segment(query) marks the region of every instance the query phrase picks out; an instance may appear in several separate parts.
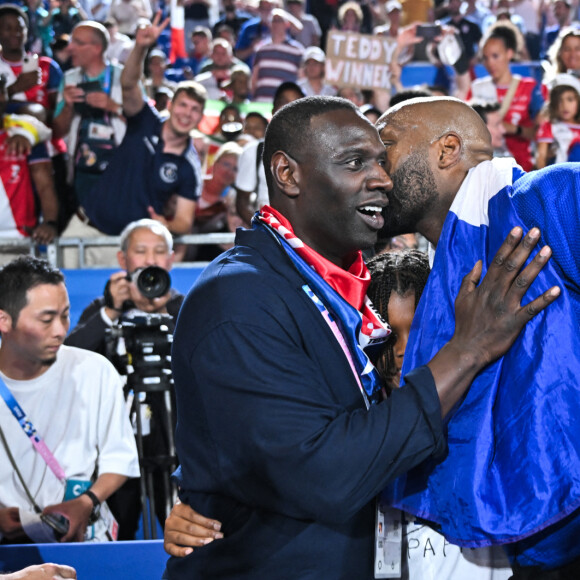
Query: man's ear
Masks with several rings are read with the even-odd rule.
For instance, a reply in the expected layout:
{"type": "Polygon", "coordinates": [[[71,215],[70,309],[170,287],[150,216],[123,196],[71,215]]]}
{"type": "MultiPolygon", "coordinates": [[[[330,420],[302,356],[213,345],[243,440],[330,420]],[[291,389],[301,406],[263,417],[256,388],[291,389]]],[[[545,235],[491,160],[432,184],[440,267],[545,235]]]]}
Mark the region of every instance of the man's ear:
{"type": "Polygon", "coordinates": [[[126,270],[127,268],[126,258],[125,253],[121,250],[117,251],[117,256],[118,262],[120,266],[123,270],[126,270]]]}
{"type": "Polygon", "coordinates": [[[12,328],[12,317],[5,311],[0,309],[0,333],[4,333],[9,332],[12,328]]]}
{"type": "Polygon", "coordinates": [[[455,165],[462,159],[462,148],[463,146],[462,141],[458,134],[450,131],[441,137],[438,142],[438,159],[437,161],[439,169],[446,169],[455,165]]]}
{"type": "Polygon", "coordinates": [[[297,197],[300,192],[299,184],[301,175],[299,164],[285,152],[278,151],[273,154],[271,161],[271,170],[274,182],[279,190],[289,197],[297,197]]]}

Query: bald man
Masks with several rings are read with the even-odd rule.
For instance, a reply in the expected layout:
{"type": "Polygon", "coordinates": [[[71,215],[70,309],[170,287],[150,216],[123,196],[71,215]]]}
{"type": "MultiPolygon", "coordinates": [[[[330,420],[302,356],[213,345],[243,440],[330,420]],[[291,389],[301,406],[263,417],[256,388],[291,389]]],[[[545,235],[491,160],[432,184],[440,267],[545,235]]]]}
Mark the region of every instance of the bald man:
{"type": "MultiPolygon", "coordinates": [[[[436,247],[433,270],[414,321],[403,371],[416,367],[444,339],[453,322],[452,303],[458,275],[473,255],[484,256],[484,268],[492,259],[497,237],[515,225],[541,229],[541,245],[549,244],[553,251],[551,266],[544,272],[551,284],[561,283],[565,288],[565,299],[530,326],[500,362],[478,377],[449,424],[449,455],[441,465],[433,466],[409,481],[412,487],[426,490],[420,494],[405,491],[392,497],[395,504],[439,524],[447,537],[467,547],[510,542],[507,551],[515,571],[525,577],[529,567],[566,570],[573,577],[578,577],[580,551],[575,541],[578,531],[574,512],[580,503],[580,430],[565,417],[577,417],[580,410],[577,388],[580,359],[577,354],[580,343],[580,238],[577,231],[580,201],[580,165],[564,164],[526,175],[511,159],[492,159],[491,137],[480,117],[465,103],[448,97],[409,100],[387,111],[376,124],[388,155],[387,169],[394,183],[384,215],[383,237],[418,231],[436,247]],[[453,495],[445,497],[445,489],[453,489],[453,495]],[[437,333],[425,331],[437,327],[437,333]]],[[[544,572],[535,570],[533,578],[541,578],[544,572]]]]}

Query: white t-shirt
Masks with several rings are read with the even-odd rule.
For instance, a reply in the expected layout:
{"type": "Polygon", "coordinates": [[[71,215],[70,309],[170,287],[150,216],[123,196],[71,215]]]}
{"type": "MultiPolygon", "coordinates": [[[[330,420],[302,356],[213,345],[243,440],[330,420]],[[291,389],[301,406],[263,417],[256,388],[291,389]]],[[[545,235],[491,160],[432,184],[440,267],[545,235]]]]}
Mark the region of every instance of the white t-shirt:
{"type": "Polygon", "coordinates": [[[258,141],[252,141],[245,146],[243,151],[238,160],[238,173],[235,185],[236,188],[247,192],[256,192],[256,186],[258,183],[257,196],[257,207],[260,208],[261,206],[269,203],[269,196],[263,164],[260,160],[258,171],[258,175],[256,172],[258,141]]]}
{"type": "Polygon", "coordinates": [[[407,516],[410,520],[404,529],[405,541],[403,557],[403,571],[402,578],[428,580],[508,580],[512,575],[512,571],[506,556],[501,547],[497,546],[476,549],[462,548],[451,544],[440,534],[429,527],[417,522],[413,522],[411,516],[407,516]]]}
{"type": "MultiPolygon", "coordinates": [[[[65,472],[67,479],[90,480],[102,473],[113,473],[133,477],[139,477],[139,466],[135,440],[124,402],[121,379],[112,364],[99,354],[73,347],[61,346],[56,362],[38,378],[26,381],[13,380],[0,373],[7,386],[65,472]]],[[[41,508],[63,502],[66,484],[60,482],[36,450],[3,400],[0,403],[0,424],[12,453],[31,493],[41,508]]],[[[33,508],[10,462],[4,446],[0,440],[0,507],[18,507],[32,512],[33,508]]]]}

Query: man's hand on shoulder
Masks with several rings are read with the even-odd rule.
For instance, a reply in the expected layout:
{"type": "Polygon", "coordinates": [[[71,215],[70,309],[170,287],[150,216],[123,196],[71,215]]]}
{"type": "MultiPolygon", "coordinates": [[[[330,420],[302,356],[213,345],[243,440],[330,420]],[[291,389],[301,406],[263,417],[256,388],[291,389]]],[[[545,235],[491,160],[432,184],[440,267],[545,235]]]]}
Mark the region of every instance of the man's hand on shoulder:
{"type": "Polygon", "coordinates": [[[530,302],[522,306],[521,301],[535,279],[552,255],[548,245],[540,250],[527,266],[523,267],[540,238],[540,231],[535,227],[522,238],[522,228],[516,227],[510,233],[496,254],[481,284],[482,262],[478,262],[463,281],[455,303],[455,333],[451,339],[428,364],[434,378],[441,404],[442,416],[447,414],[468,388],[478,372],[507,352],[527,323],[549,305],[555,301],[560,294],[560,287],[552,287],[530,302]]]}
{"type": "Polygon", "coordinates": [[[482,367],[487,365],[506,353],[526,324],[559,296],[561,290],[557,287],[549,288],[541,295],[526,305],[521,304],[523,297],[551,256],[551,249],[547,246],[541,249],[527,267],[521,270],[540,238],[540,231],[535,227],[522,239],[522,231],[519,227],[512,230],[498,251],[489,267],[486,275],[478,286],[482,268],[480,261],[464,280],[456,300],[456,327],[453,339],[460,345],[467,346],[477,356],[482,367]]]}

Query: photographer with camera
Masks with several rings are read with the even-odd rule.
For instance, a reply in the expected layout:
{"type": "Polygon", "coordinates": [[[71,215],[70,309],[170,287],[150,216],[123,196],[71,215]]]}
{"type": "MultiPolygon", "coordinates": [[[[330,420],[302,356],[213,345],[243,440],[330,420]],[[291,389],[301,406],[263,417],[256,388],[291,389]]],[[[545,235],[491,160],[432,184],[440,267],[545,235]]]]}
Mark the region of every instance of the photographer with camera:
{"type": "Polygon", "coordinates": [[[146,406],[146,420],[140,411],[133,410],[142,471],[146,476],[145,481],[130,480],[109,502],[112,510],[119,523],[119,540],[134,539],[142,506],[142,494],[147,495],[162,526],[172,502],[168,477],[175,464],[172,438],[173,428],[172,380],[168,360],[175,321],[184,296],[170,288],[169,272],[173,262],[173,240],[168,229],[156,220],[143,219],[129,224],[122,233],[117,258],[123,271],[112,274],[105,288],[104,295],[96,299],[84,310],[77,325],[64,343],[103,354],[113,362],[120,373],[128,376],[126,392],[139,405],[146,406]],[[148,364],[143,353],[148,346],[160,361],[148,364]],[[150,389],[143,386],[159,379],[158,387],[150,389]],[[139,488],[146,483],[147,489],[139,488]]]}
{"type": "MultiPolygon", "coordinates": [[[[127,311],[134,308],[146,313],[168,314],[175,319],[185,296],[171,289],[156,298],[148,298],[139,291],[136,285],[130,278],[137,270],[155,265],[168,273],[173,263],[173,239],[167,228],[155,220],[146,218],[128,224],[120,236],[120,249],[117,254],[117,259],[123,271],[112,274],[105,288],[104,295],[94,300],[83,312],[76,327],[72,331],[64,343],[106,355],[106,331],[127,311]]],[[[171,332],[174,327],[174,321],[170,327],[171,332]]]]}

